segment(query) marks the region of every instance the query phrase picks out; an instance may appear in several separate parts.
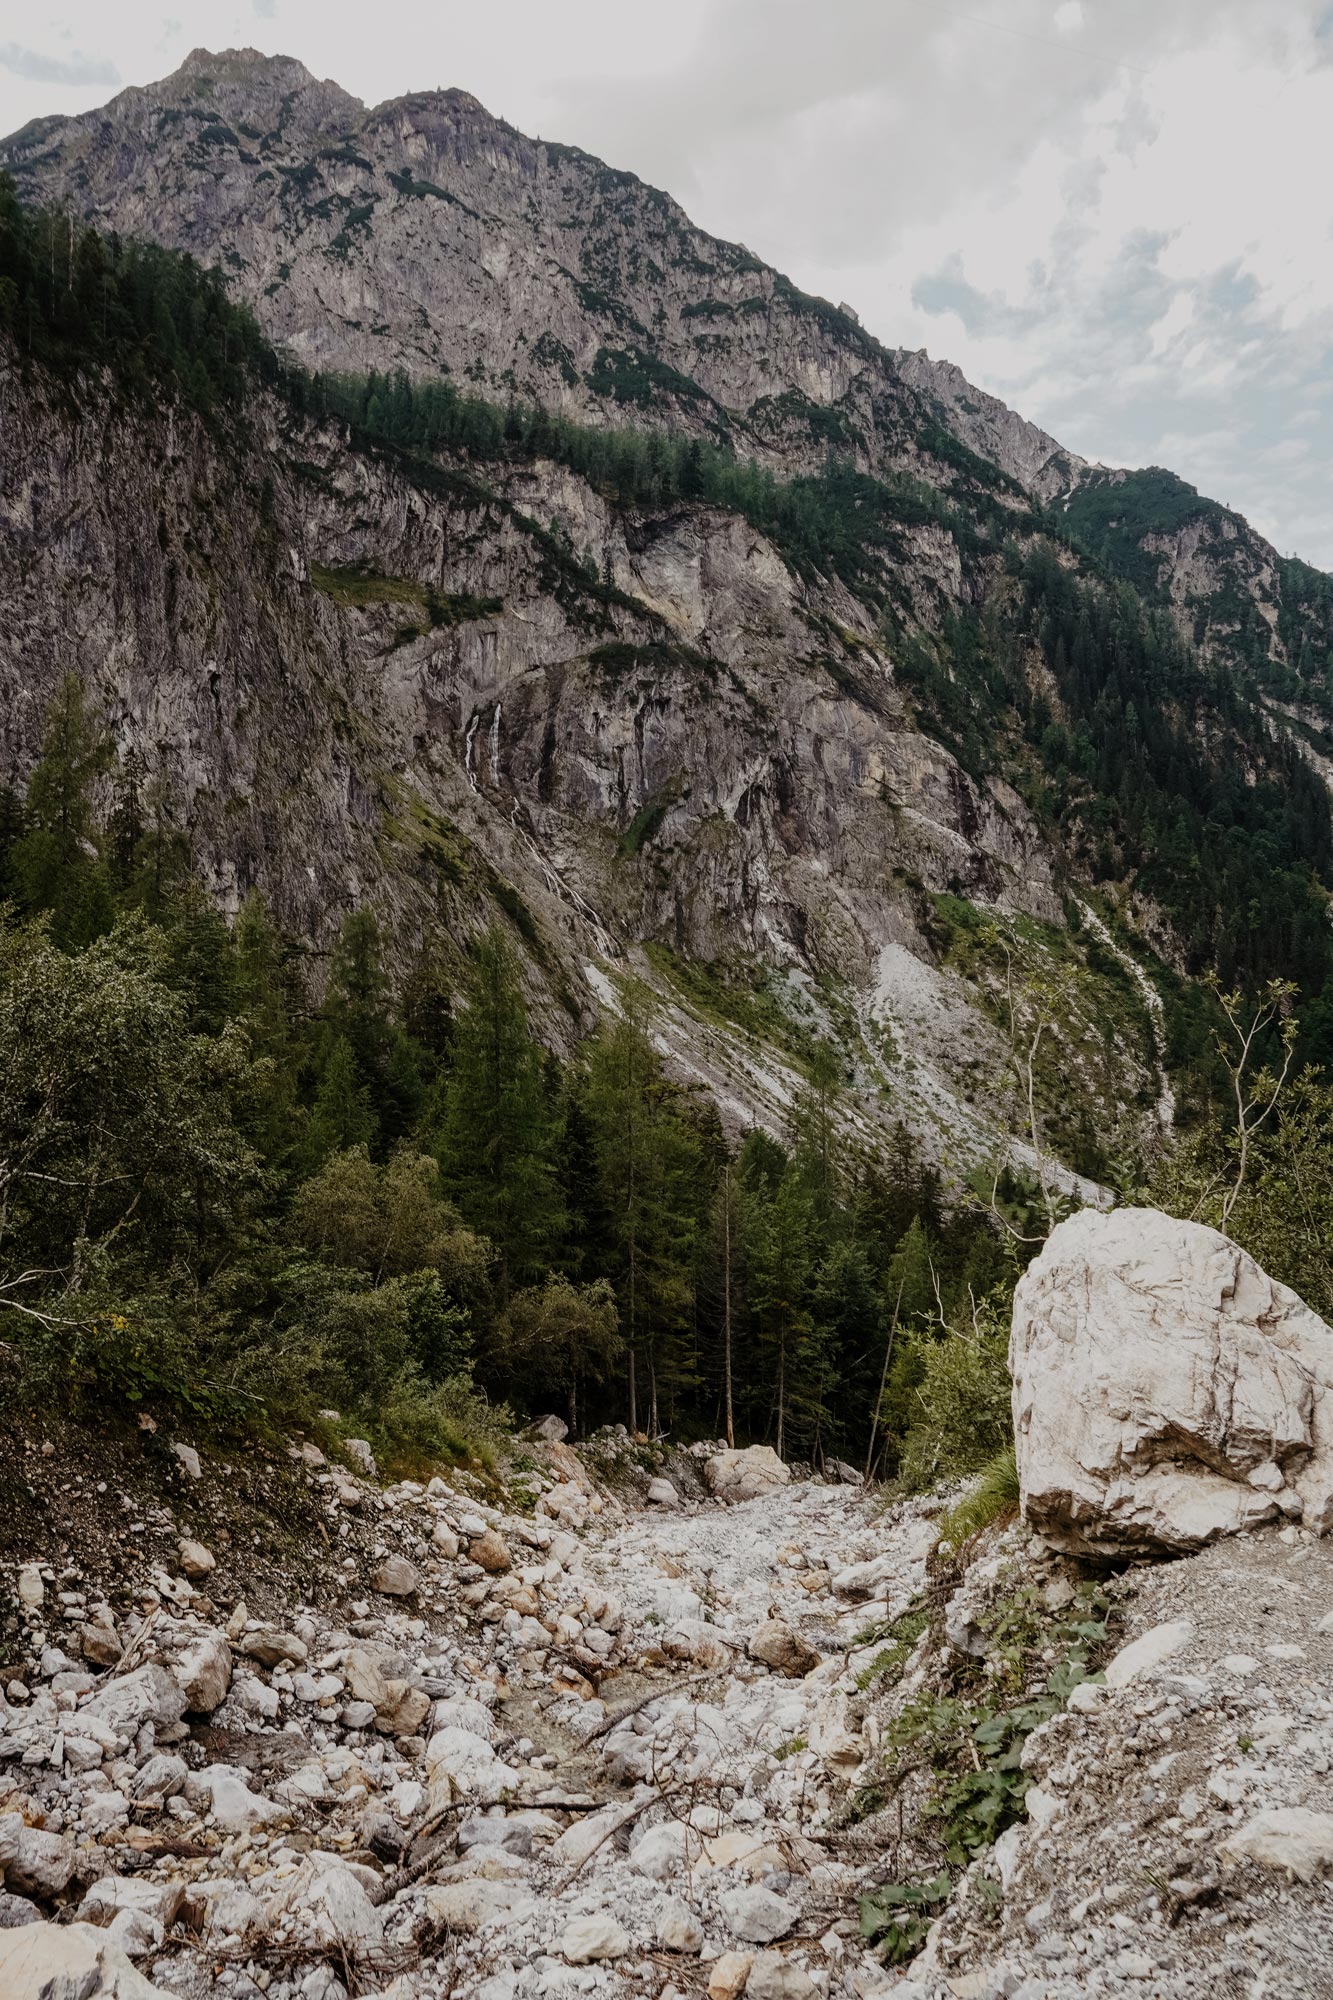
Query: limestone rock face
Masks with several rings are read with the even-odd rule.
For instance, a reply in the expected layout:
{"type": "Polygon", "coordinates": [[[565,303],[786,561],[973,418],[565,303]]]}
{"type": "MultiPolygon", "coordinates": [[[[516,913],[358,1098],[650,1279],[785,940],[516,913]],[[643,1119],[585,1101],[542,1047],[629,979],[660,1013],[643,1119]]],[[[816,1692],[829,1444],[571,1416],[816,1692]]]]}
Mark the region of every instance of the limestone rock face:
{"type": "Polygon", "coordinates": [[[1333,1330],[1229,1240],[1207,1227],[1132,1207],[1108,1214],[1086,1209],[1060,1225],[1017,1287],[1010,1354],[1017,1453],[1024,1512],[1031,1526],[1057,1547],[1083,1553],[1182,1552],[1286,1514],[1323,1534],[1333,1523],[1333,1330]]]}

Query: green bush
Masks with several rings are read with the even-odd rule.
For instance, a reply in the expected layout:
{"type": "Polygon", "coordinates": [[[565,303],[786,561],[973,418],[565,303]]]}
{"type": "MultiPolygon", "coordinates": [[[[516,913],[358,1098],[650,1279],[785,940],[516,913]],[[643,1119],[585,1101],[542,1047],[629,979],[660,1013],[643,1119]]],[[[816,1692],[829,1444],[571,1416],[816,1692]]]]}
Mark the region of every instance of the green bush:
{"type": "Polygon", "coordinates": [[[941,1335],[914,1331],[908,1338],[920,1362],[921,1375],[915,1390],[918,1412],[904,1440],[900,1471],[905,1486],[915,1491],[981,1471],[1012,1443],[1011,1384],[1007,1366],[1009,1302],[1005,1294],[993,1294],[975,1306],[968,1324],[952,1326],[941,1335]]]}

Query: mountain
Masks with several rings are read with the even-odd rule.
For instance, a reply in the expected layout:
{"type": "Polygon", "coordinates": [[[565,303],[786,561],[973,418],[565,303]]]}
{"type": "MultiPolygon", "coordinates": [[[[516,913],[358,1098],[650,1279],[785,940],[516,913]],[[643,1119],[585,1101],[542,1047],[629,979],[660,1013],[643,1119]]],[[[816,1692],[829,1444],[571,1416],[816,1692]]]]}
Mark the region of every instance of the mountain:
{"type": "Polygon", "coordinates": [[[23,190],[128,235],[144,235],[222,266],[272,337],[310,367],[454,374],[495,398],[525,397],[592,422],[658,423],[726,439],[788,470],[814,467],[832,446],[871,471],[924,468],[946,479],[958,445],[1003,473],[1027,497],[1063,510],[1079,532],[1114,526],[1112,552],[1133,581],[1148,575],[1206,652],[1262,674],[1279,692],[1329,706],[1333,619],[1327,588],[1300,564],[1282,560],[1244,521],[1159,472],[1125,475],[1088,464],[939,360],[881,346],[846,310],[805,294],[746,249],[706,235],[668,196],[572,147],[525,138],[461,90],[414,94],[371,108],[290,58],[196,49],[172,76],[77,118],[38,120],[0,147],[23,190]]]}
{"type": "Polygon", "coordinates": [[[1321,767],[1329,586],[1169,476],[1091,468],[946,365],[880,346],[846,311],[806,295],[747,251],[699,232],[670,198],[572,148],[523,138],[462,92],[414,95],[371,110],[290,59],[196,51],[174,76],[77,119],[38,120],[0,148],[25,201],[70,211],[70,229],[46,221],[51,299],[35,266],[26,308],[57,326],[81,264],[72,217],[113,239],[147,238],[218,267],[284,356],[252,390],[145,397],[91,306],[59,357],[35,358],[16,302],[3,378],[4,755],[17,781],[33,760],[44,703],[72,665],[96,692],[124,755],[151,771],[225,907],[256,883],[317,958],[348,909],[370,898],[408,939],[434,930],[458,942],[496,909],[523,939],[549,1042],[567,1048],[613,980],[630,973],[657,991],[672,1055],[736,1120],[777,1124],[819,1032],[848,1050],[867,1131],[903,1118],[960,1175],[1026,1122],[1012,1058],[1034,1033],[1049,1145],[1067,1169],[1095,1174],[1151,1145],[1166,1092],[1160,1066],[1199,1056],[1188,978],[1215,962],[1229,980],[1279,964],[1315,993],[1329,970],[1323,890],[1333,856],[1321,767]],[[1071,1064],[1081,1081],[1079,1130],[1066,1111],[1071,1064]]]}

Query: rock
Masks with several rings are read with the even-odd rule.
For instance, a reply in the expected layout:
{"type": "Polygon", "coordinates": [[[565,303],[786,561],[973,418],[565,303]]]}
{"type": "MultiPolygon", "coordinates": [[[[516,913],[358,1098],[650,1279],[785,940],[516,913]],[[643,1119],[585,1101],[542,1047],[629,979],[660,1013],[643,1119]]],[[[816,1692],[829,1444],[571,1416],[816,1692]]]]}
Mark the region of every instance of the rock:
{"type": "Polygon", "coordinates": [[[1279,1498],[1266,1488],[1278,1467],[1308,1526],[1324,1533],[1333,1521],[1333,1331],[1294,1294],[1270,1279],[1245,1252],[1213,1230],[1145,1209],[1125,1208],[1106,1214],[1086,1208],[1058,1226],[1016,1290],[1010,1354],[1018,1464],[1024,1517],[1050,1545],[1076,1553],[1103,1555],[1187,1551],[1279,1515],[1279,1498]],[[1261,1471],[1264,1486],[1247,1483],[1261,1471]]]}
{"type": "Polygon", "coordinates": [[[702,1949],[704,1938],[702,1927],[688,1905],[676,1898],[671,1898],[659,1911],[656,1924],[656,1941],[661,1949],[696,1956],[702,1949]]]}
{"type": "Polygon", "coordinates": [[[17,1578],[17,1595],[20,1606],[26,1610],[37,1610],[44,1601],[45,1589],[39,1566],[33,1562],[19,1567],[17,1578]]]}
{"type": "Polygon", "coordinates": [[[91,1720],[99,1721],[126,1739],[133,1738],[146,1722],[162,1727],[178,1722],[186,1710],[186,1697],[176,1679],[162,1666],[153,1663],[107,1682],[79,1708],[79,1721],[84,1726],[91,1720]]]}
{"type": "Polygon", "coordinates": [[[432,1545],[447,1561],[457,1558],[461,1545],[460,1538],[447,1522],[439,1521],[434,1526],[431,1537],[432,1545]]]}
{"type": "Polygon", "coordinates": [[[1183,1649],[1193,1638],[1195,1628],[1192,1619],[1185,1618],[1155,1627],[1121,1649],[1108,1664],[1105,1674],[1106,1685],[1113,1688],[1123,1687],[1144,1676],[1183,1649]]]}
{"type": "Polygon", "coordinates": [[[113,1666],[122,1658],[123,1647],[109,1611],[105,1611],[79,1628],[80,1651],[85,1659],[98,1666],[113,1666]]]}
{"type": "Polygon", "coordinates": [[[152,1877],[128,1877],[111,1874],[100,1878],[89,1887],[77,1912],[80,1921],[107,1927],[119,1912],[131,1911],[148,1916],[164,1930],[174,1922],[185,1896],[185,1884],[178,1879],[165,1881],[152,1877]]]}
{"type": "Polygon", "coordinates": [[[770,1446],[756,1445],[740,1450],[726,1450],[705,1461],[704,1476],[711,1492],[723,1502],[734,1503],[757,1498],[790,1481],[790,1470],[770,1446]]]}
{"type": "Polygon", "coordinates": [[[370,1445],[367,1440],[356,1438],[346,1438],[344,1442],[344,1447],[348,1454],[366,1476],[373,1478],[377,1476],[377,1465],[370,1445]]]}
{"type": "Polygon", "coordinates": [[[645,1498],[649,1505],[675,1509],[681,1505],[681,1495],[671,1481],[663,1477],[657,1477],[650,1480],[645,1498]]]}
{"type": "Polygon", "coordinates": [[[554,1948],[571,1963],[583,1964],[620,1958],[630,1949],[630,1939],[623,1927],[606,1911],[575,1919],[567,1925],[554,1948]]]}
{"type": "Polygon", "coordinates": [[[209,1575],[216,1566],[216,1561],[210,1550],[203,1543],[185,1537],[179,1544],[178,1557],[180,1567],[184,1575],[191,1580],[198,1581],[209,1575]]]}
{"type": "Polygon", "coordinates": [[[183,1759],[171,1753],[157,1753],[149,1758],[136,1773],[131,1789],[132,1796],[137,1803],[156,1802],[160,1803],[182,1790],[188,1775],[188,1768],[183,1759]]]}
{"type": "Polygon", "coordinates": [[[770,1619],[759,1627],[748,1642],[747,1651],[750,1657],[789,1678],[802,1678],[820,1664],[821,1656],[799,1635],[778,1619],[770,1619]]]}
{"type": "Polygon", "coordinates": [[[0,1816],[0,1867],[8,1890],[45,1897],[60,1895],[74,1876],[78,1862],[74,1841],[66,1836],[27,1825],[19,1813],[0,1816]]]}
{"type": "Polygon", "coordinates": [[[818,1990],[809,1975],[791,1960],[776,1952],[761,1952],[755,1956],[750,1968],[745,1987],[746,2000],[817,2000],[818,1990]]]}
{"type": "Polygon", "coordinates": [[[511,1552],[503,1538],[493,1529],[489,1528],[469,1545],[469,1558],[489,1574],[500,1574],[508,1571],[512,1564],[511,1552]]]}
{"type": "Polygon", "coordinates": [[[796,1910],[788,1901],[768,1889],[755,1885],[727,1891],[720,1897],[722,1914],[733,1935],[745,1943],[770,1944],[784,1936],[791,1930],[796,1920],[796,1910]]]}
{"type": "Polygon", "coordinates": [[[503,1881],[479,1879],[430,1887],[425,1894],[425,1906],[430,1919],[447,1930],[470,1934],[504,1924],[516,1927],[528,1921],[537,1910],[536,1899],[525,1889],[503,1881]]]}
{"type": "Polygon", "coordinates": [[[193,1447],[180,1443],[173,1443],[171,1448],[179,1463],[190,1478],[196,1481],[202,1477],[202,1467],[198,1452],[193,1447]]]}
{"type": "Polygon", "coordinates": [[[403,1597],[411,1595],[417,1590],[420,1580],[416,1568],[401,1555],[390,1555],[381,1562],[370,1578],[371,1587],[382,1594],[403,1597]]]}
{"type": "Polygon", "coordinates": [[[44,1922],[0,1931],[0,1991],[6,2000],[166,2000],[164,1990],[139,1973],[116,1943],[104,1932],[82,1922],[60,1927],[44,1922]]]}
{"type": "Polygon", "coordinates": [[[287,1662],[296,1665],[304,1665],[308,1658],[308,1649],[304,1641],[295,1635],[275,1628],[262,1627],[246,1633],[239,1639],[239,1652],[258,1661],[260,1665],[271,1669],[287,1662]]]}
{"type": "Polygon", "coordinates": [[[0,1931],[43,1921],[40,1910],[25,1898],[0,1890],[0,1931]]]}
{"type": "Polygon", "coordinates": [[[530,1426],[530,1436],[539,1441],[557,1444],[565,1442],[569,1434],[569,1425],[557,1415],[552,1414],[540,1418],[530,1426]]]}
{"type": "Polygon", "coordinates": [[[288,1815],[283,1808],[249,1789],[244,1772],[233,1766],[216,1764],[190,1775],[184,1788],[187,1801],[201,1811],[210,1812],[218,1826],[226,1832],[245,1832],[286,1819],[288,1815]]]}
{"type": "Polygon", "coordinates": [[[187,1713],[210,1714],[225,1700],[232,1680],[232,1652],[222,1633],[213,1628],[205,1628],[174,1661],[171,1670],[184,1695],[187,1713]]]}
{"type": "Polygon", "coordinates": [[[1333,1815],[1299,1807],[1279,1807],[1262,1810],[1222,1842],[1220,1852],[1233,1861],[1249,1860],[1306,1882],[1333,1866],[1333,1815]]]}
{"type": "Polygon", "coordinates": [[[737,2000],[744,1990],[753,1959],[753,1954],[729,1951],[718,1957],[711,1967],[707,1985],[708,2000],[737,2000]]]}

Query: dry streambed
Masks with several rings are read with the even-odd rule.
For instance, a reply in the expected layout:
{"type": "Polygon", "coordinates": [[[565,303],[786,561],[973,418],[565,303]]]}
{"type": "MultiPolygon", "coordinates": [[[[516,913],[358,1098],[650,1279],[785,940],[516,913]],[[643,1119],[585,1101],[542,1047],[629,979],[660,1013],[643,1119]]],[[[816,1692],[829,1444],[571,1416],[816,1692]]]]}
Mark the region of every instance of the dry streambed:
{"type": "Polygon", "coordinates": [[[335,2000],[344,1993],[407,1996],[690,1991],[779,1996],[867,1994],[887,1981],[856,1932],[857,1867],[829,1834],[866,1747],[848,1706],[861,1658],[855,1638],[920,1593],[930,1530],[916,1506],[885,1514],[852,1487],[789,1481],[771,1453],[705,1454],[630,1506],[593,1481],[571,1451],[547,1449],[534,1514],[505,1514],[439,1481],[381,1489],[372,1478],[313,1463],[329,1552],[319,1604],[266,1597],[263,1616],[218,1584],[213,1550],[197,1531],[140,1572],[114,1602],[72,1566],[23,1565],[16,1579],[28,1649],[0,1704],[0,1989],[17,2000],[64,1990],[141,2000],[150,1991],[335,2000]]]}

